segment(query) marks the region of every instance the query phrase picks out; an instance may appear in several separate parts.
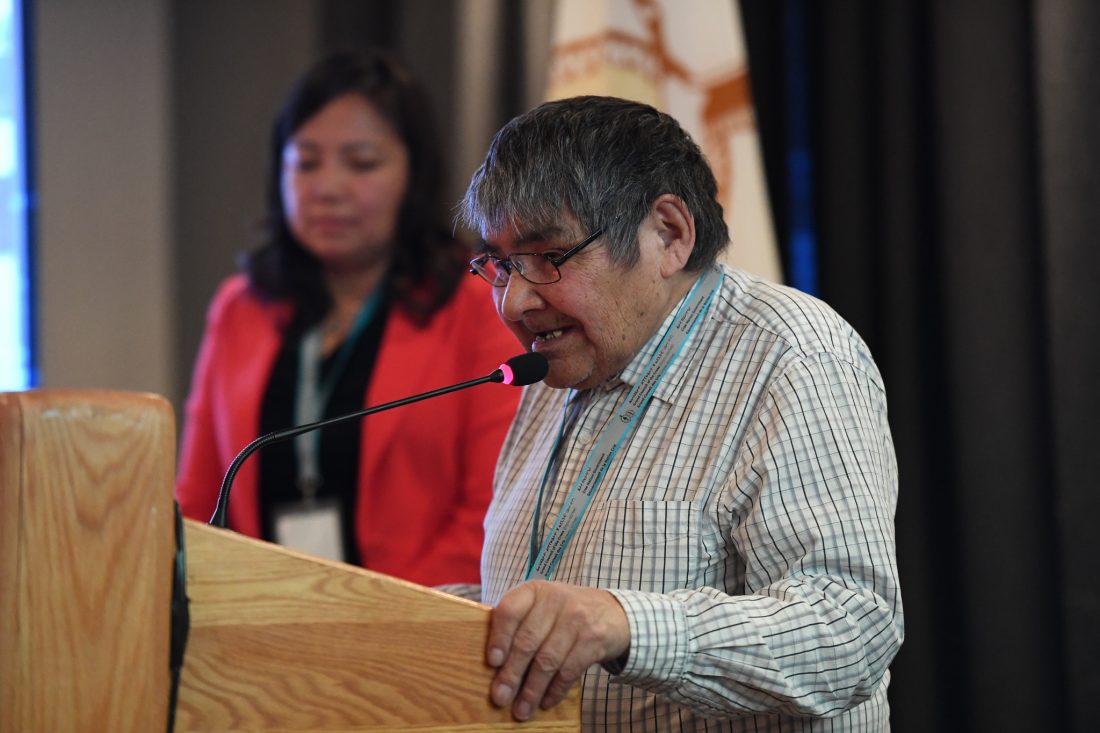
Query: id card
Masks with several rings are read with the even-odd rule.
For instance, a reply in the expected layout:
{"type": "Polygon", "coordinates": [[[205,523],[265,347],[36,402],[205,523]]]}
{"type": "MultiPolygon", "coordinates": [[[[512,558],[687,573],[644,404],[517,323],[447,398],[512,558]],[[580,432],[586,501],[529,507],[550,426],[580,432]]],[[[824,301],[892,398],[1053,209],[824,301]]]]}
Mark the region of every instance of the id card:
{"type": "Polygon", "coordinates": [[[307,504],[299,502],[276,506],[273,511],[274,539],[277,544],[313,555],[342,562],[346,561],[343,550],[341,514],[339,501],[333,500],[315,500],[307,504]]]}

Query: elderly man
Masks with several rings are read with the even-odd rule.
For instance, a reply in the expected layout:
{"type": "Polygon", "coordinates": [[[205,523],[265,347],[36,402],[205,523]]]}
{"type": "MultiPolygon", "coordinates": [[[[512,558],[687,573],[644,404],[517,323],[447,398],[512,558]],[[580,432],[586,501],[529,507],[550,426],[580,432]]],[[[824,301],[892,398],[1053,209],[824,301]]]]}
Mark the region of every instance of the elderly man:
{"type": "Polygon", "coordinates": [[[522,720],[558,702],[578,680],[583,687],[582,719],[586,730],[877,731],[889,729],[888,668],[904,637],[892,525],[898,481],[882,381],[865,345],[851,327],[819,300],[714,264],[729,240],[712,173],[696,145],[672,118],[648,106],[614,98],[584,97],[548,103],[513,120],[497,134],[465,197],[461,218],[482,234],[484,250],[470,268],[492,284],[498,313],[524,347],[548,357],[546,382],[527,388],[498,463],[482,561],[481,601],[494,606],[486,658],[496,671],[490,698],[522,720]]]}

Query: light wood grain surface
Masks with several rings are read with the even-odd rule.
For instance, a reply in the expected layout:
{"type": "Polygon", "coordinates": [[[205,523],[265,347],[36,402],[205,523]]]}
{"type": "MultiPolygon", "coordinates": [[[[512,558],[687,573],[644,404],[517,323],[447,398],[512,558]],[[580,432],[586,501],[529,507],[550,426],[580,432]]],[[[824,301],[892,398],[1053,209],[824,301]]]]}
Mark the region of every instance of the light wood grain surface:
{"type": "Polygon", "coordinates": [[[0,624],[0,731],[163,731],[167,717],[168,609],[170,594],[171,527],[175,440],[171,407],[160,397],[130,393],[52,390],[0,395],[0,624]]]}
{"type": "Polygon", "coordinates": [[[522,725],[513,721],[508,711],[492,707],[488,695],[492,671],[484,662],[489,608],[370,571],[315,558],[190,521],[186,522],[188,593],[192,602],[192,627],[178,706],[177,730],[230,731],[261,730],[298,731],[502,731],[579,731],[578,695],[522,725]]]}

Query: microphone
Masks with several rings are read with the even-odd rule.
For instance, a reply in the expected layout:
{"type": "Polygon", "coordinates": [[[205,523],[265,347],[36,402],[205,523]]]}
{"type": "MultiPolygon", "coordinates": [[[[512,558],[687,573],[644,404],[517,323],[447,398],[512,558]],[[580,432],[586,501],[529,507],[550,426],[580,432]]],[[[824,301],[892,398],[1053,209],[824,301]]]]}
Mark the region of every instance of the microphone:
{"type": "Polygon", "coordinates": [[[539,382],[547,375],[549,367],[547,359],[541,353],[529,352],[512,357],[486,376],[339,416],[266,434],[257,438],[244,447],[231,463],[222,481],[217,504],[208,524],[225,529],[227,521],[228,496],[233,479],[243,463],[252,453],[270,444],[289,439],[310,431],[445,394],[486,383],[498,383],[520,387],[539,382]]]}

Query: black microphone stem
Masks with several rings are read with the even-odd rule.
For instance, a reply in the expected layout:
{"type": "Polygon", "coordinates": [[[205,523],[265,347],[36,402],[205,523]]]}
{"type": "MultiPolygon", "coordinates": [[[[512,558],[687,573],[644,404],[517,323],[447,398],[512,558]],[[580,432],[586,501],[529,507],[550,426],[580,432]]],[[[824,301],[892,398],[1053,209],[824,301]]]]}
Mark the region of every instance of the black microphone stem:
{"type": "Polygon", "coordinates": [[[376,406],[370,407],[351,413],[304,425],[293,427],[261,436],[246,445],[234,459],[227,470],[221,485],[216,509],[209,522],[210,525],[222,528],[227,527],[228,494],[234,477],[245,460],[254,452],[270,444],[294,437],[307,432],[371,414],[489,382],[501,383],[504,379],[504,372],[500,368],[487,376],[376,406]]]}

